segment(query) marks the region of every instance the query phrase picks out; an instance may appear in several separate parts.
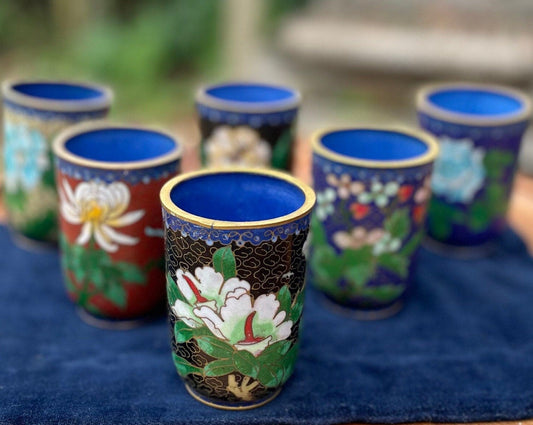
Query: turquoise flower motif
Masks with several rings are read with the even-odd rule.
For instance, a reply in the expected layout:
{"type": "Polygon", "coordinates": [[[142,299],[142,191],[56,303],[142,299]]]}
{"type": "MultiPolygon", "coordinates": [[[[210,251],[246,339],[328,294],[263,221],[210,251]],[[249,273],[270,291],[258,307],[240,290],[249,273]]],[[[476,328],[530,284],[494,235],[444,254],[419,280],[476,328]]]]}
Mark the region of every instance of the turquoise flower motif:
{"type": "Polygon", "coordinates": [[[389,182],[384,184],[376,180],[372,182],[370,188],[370,192],[364,192],[358,195],[357,200],[360,204],[369,204],[373,201],[378,207],[382,208],[388,205],[391,198],[397,195],[399,188],[399,184],[396,182],[389,182]]]}
{"type": "Polygon", "coordinates": [[[33,129],[29,129],[25,126],[7,122],[5,126],[4,159],[5,187],[8,192],[14,192],[19,188],[26,190],[31,190],[40,184],[43,172],[50,167],[50,163],[47,144],[45,139],[41,133],[33,129]]]}
{"type": "Polygon", "coordinates": [[[482,148],[475,148],[471,139],[458,139],[456,140],[444,137],[440,139],[440,153],[435,163],[431,186],[434,193],[443,197],[450,202],[469,203],[474,197],[478,191],[482,186],[485,179],[486,173],[483,163],[485,152],[482,148]]]}

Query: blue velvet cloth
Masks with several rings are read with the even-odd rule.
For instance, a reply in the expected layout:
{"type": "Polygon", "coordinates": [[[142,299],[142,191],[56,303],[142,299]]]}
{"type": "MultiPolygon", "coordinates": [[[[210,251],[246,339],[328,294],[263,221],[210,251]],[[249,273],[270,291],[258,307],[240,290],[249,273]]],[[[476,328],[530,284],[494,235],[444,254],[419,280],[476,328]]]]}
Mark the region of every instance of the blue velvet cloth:
{"type": "Polygon", "coordinates": [[[63,290],[57,253],[29,253],[13,246],[4,228],[0,232],[0,423],[5,424],[255,424],[329,424],[350,422],[473,421],[514,420],[533,417],[533,262],[519,238],[511,232],[506,233],[493,257],[467,261],[440,257],[424,250],[420,253],[415,292],[399,315],[382,321],[359,322],[325,309],[319,295],[311,289],[307,294],[301,351],[295,373],[276,400],[263,407],[245,412],[220,411],[200,404],[189,396],[174,370],[169,349],[169,330],[164,317],[131,331],[108,331],[91,327],[82,322],[63,290]]]}

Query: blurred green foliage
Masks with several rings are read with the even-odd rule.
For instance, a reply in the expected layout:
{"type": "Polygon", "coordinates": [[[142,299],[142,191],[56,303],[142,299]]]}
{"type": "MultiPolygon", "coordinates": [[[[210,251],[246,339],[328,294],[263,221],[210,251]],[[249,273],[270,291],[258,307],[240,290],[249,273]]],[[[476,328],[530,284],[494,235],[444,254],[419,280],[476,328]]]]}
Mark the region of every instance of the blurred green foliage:
{"type": "MultiPolygon", "coordinates": [[[[200,82],[217,80],[221,74],[220,69],[223,62],[219,40],[221,36],[220,20],[225,1],[218,0],[0,0],[0,63],[2,78],[12,77],[90,80],[109,84],[115,89],[116,97],[113,115],[134,120],[167,121],[179,114],[192,114],[194,89],[200,82]]],[[[309,0],[249,0],[266,2],[264,22],[268,32],[274,32],[284,16],[305,4],[309,0]]]]}

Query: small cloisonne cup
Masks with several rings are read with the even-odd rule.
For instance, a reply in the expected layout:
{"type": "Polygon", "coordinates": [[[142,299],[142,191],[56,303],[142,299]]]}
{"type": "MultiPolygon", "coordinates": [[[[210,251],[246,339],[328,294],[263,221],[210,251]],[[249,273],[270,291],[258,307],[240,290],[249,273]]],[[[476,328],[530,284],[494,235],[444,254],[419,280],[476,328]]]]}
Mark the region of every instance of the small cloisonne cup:
{"type": "Polygon", "coordinates": [[[107,115],[113,96],[110,88],[89,84],[65,82],[39,81],[5,81],[2,85],[4,125],[3,168],[4,201],[9,223],[16,241],[36,242],[57,242],[57,199],[51,146],[53,139],[62,129],[82,121],[100,119],[107,115]]]}
{"type": "Polygon", "coordinates": [[[194,398],[210,406],[231,410],[247,409],[260,406],[273,399],[293,372],[298,351],[300,322],[304,298],[306,260],[302,249],[308,233],[310,213],[316,197],[310,187],[283,172],[254,169],[234,169],[202,171],[183,175],[170,180],[161,191],[165,228],[168,306],[172,333],[171,341],[174,364],[188,391],[194,398]]]}
{"type": "Polygon", "coordinates": [[[158,194],[165,181],[180,171],[181,147],[172,136],[162,131],[141,127],[122,126],[101,122],[80,124],[63,131],[54,142],[56,175],[60,204],[59,208],[61,261],[66,289],[71,300],[79,306],[78,311],[86,322],[100,327],[125,328],[135,326],[159,308],[163,312],[165,292],[163,225],[158,194]]]}
{"type": "Polygon", "coordinates": [[[282,86],[239,82],[214,85],[201,88],[196,94],[196,105],[200,122],[202,163],[208,167],[270,167],[287,170],[291,165],[296,119],[301,97],[298,91],[282,86]]]}
{"type": "Polygon", "coordinates": [[[490,85],[452,83],[426,86],[419,90],[416,101],[420,126],[439,138],[440,154],[436,161],[431,185],[433,193],[428,216],[428,233],[432,240],[448,245],[483,249],[501,233],[507,223],[505,218],[522,138],[528,126],[531,115],[531,101],[526,95],[513,89],[490,85]]]}
{"type": "Polygon", "coordinates": [[[360,319],[378,319],[394,314],[400,309],[410,288],[415,255],[423,235],[426,209],[430,196],[430,177],[439,146],[431,135],[407,129],[384,128],[352,128],[318,132],[312,138],[314,187],[317,195],[317,203],[311,224],[311,242],[310,269],[312,282],[327,297],[360,319]]]}

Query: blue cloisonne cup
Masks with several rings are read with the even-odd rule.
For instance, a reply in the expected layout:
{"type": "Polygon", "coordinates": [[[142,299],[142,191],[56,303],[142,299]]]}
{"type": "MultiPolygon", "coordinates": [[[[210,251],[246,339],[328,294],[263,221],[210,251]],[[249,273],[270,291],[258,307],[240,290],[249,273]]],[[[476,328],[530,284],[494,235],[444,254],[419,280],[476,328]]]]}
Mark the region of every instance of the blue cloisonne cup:
{"type": "Polygon", "coordinates": [[[331,300],[349,309],[359,319],[375,319],[392,315],[399,310],[410,288],[415,255],[423,235],[426,207],[430,197],[430,178],[438,147],[437,141],[430,135],[419,131],[384,127],[380,128],[352,128],[318,132],[312,138],[314,188],[318,198],[311,225],[312,230],[310,263],[311,279],[315,286],[331,300]]]}
{"type": "Polygon", "coordinates": [[[291,165],[293,140],[295,132],[295,124],[301,96],[298,91],[287,87],[254,83],[235,82],[202,87],[196,94],[196,105],[199,116],[202,141],[201,146],[202,163],[209,167],[243,166],[248,167],[271,167],[288,170],[291,165]]]}
{"type": "Polygon", "coordinates": [[[439,138],[440,154],[436,161],[431,185],[433,193],[428,216],[428,233],[433,240],[449,245],[482,248],[501,233],[506,223],[506,213],[522,137],[529,124],[531,113],[531,102],[526,95],[513,89],[491,85],[450,83],[426,86],[419,90],[416,101],[420,126],[439,138]]]}
{"type": "Polygon", "coordinates": [[[15,240],[53,242],[57,241],[57,198],[51,147],[54,138],[62,129],[82,121],[100,119],[107,115],[113,96],[109,88],[91,84],[66,82],[38,81],[5,81],[2,85],[4,112],[3,176],[4,192],[4,202],[10,227],[14,230],[15,240]]]}
{"type": "Polygon", "coordinates": [[[165,228],[168,308],[172,333],[171,340],[174,363],[190,394],[199,401],[217,408],[236,410],[257,407],[273,399],[293,372],[298,351],[300,322],[304,299],[306,261],[303,250],[308,233],[310,213],[316,199],[312,188],[285,173],[270,170],[232,169],[203,171],[183,175],[170,180],[160,191],[165,228]]]}

